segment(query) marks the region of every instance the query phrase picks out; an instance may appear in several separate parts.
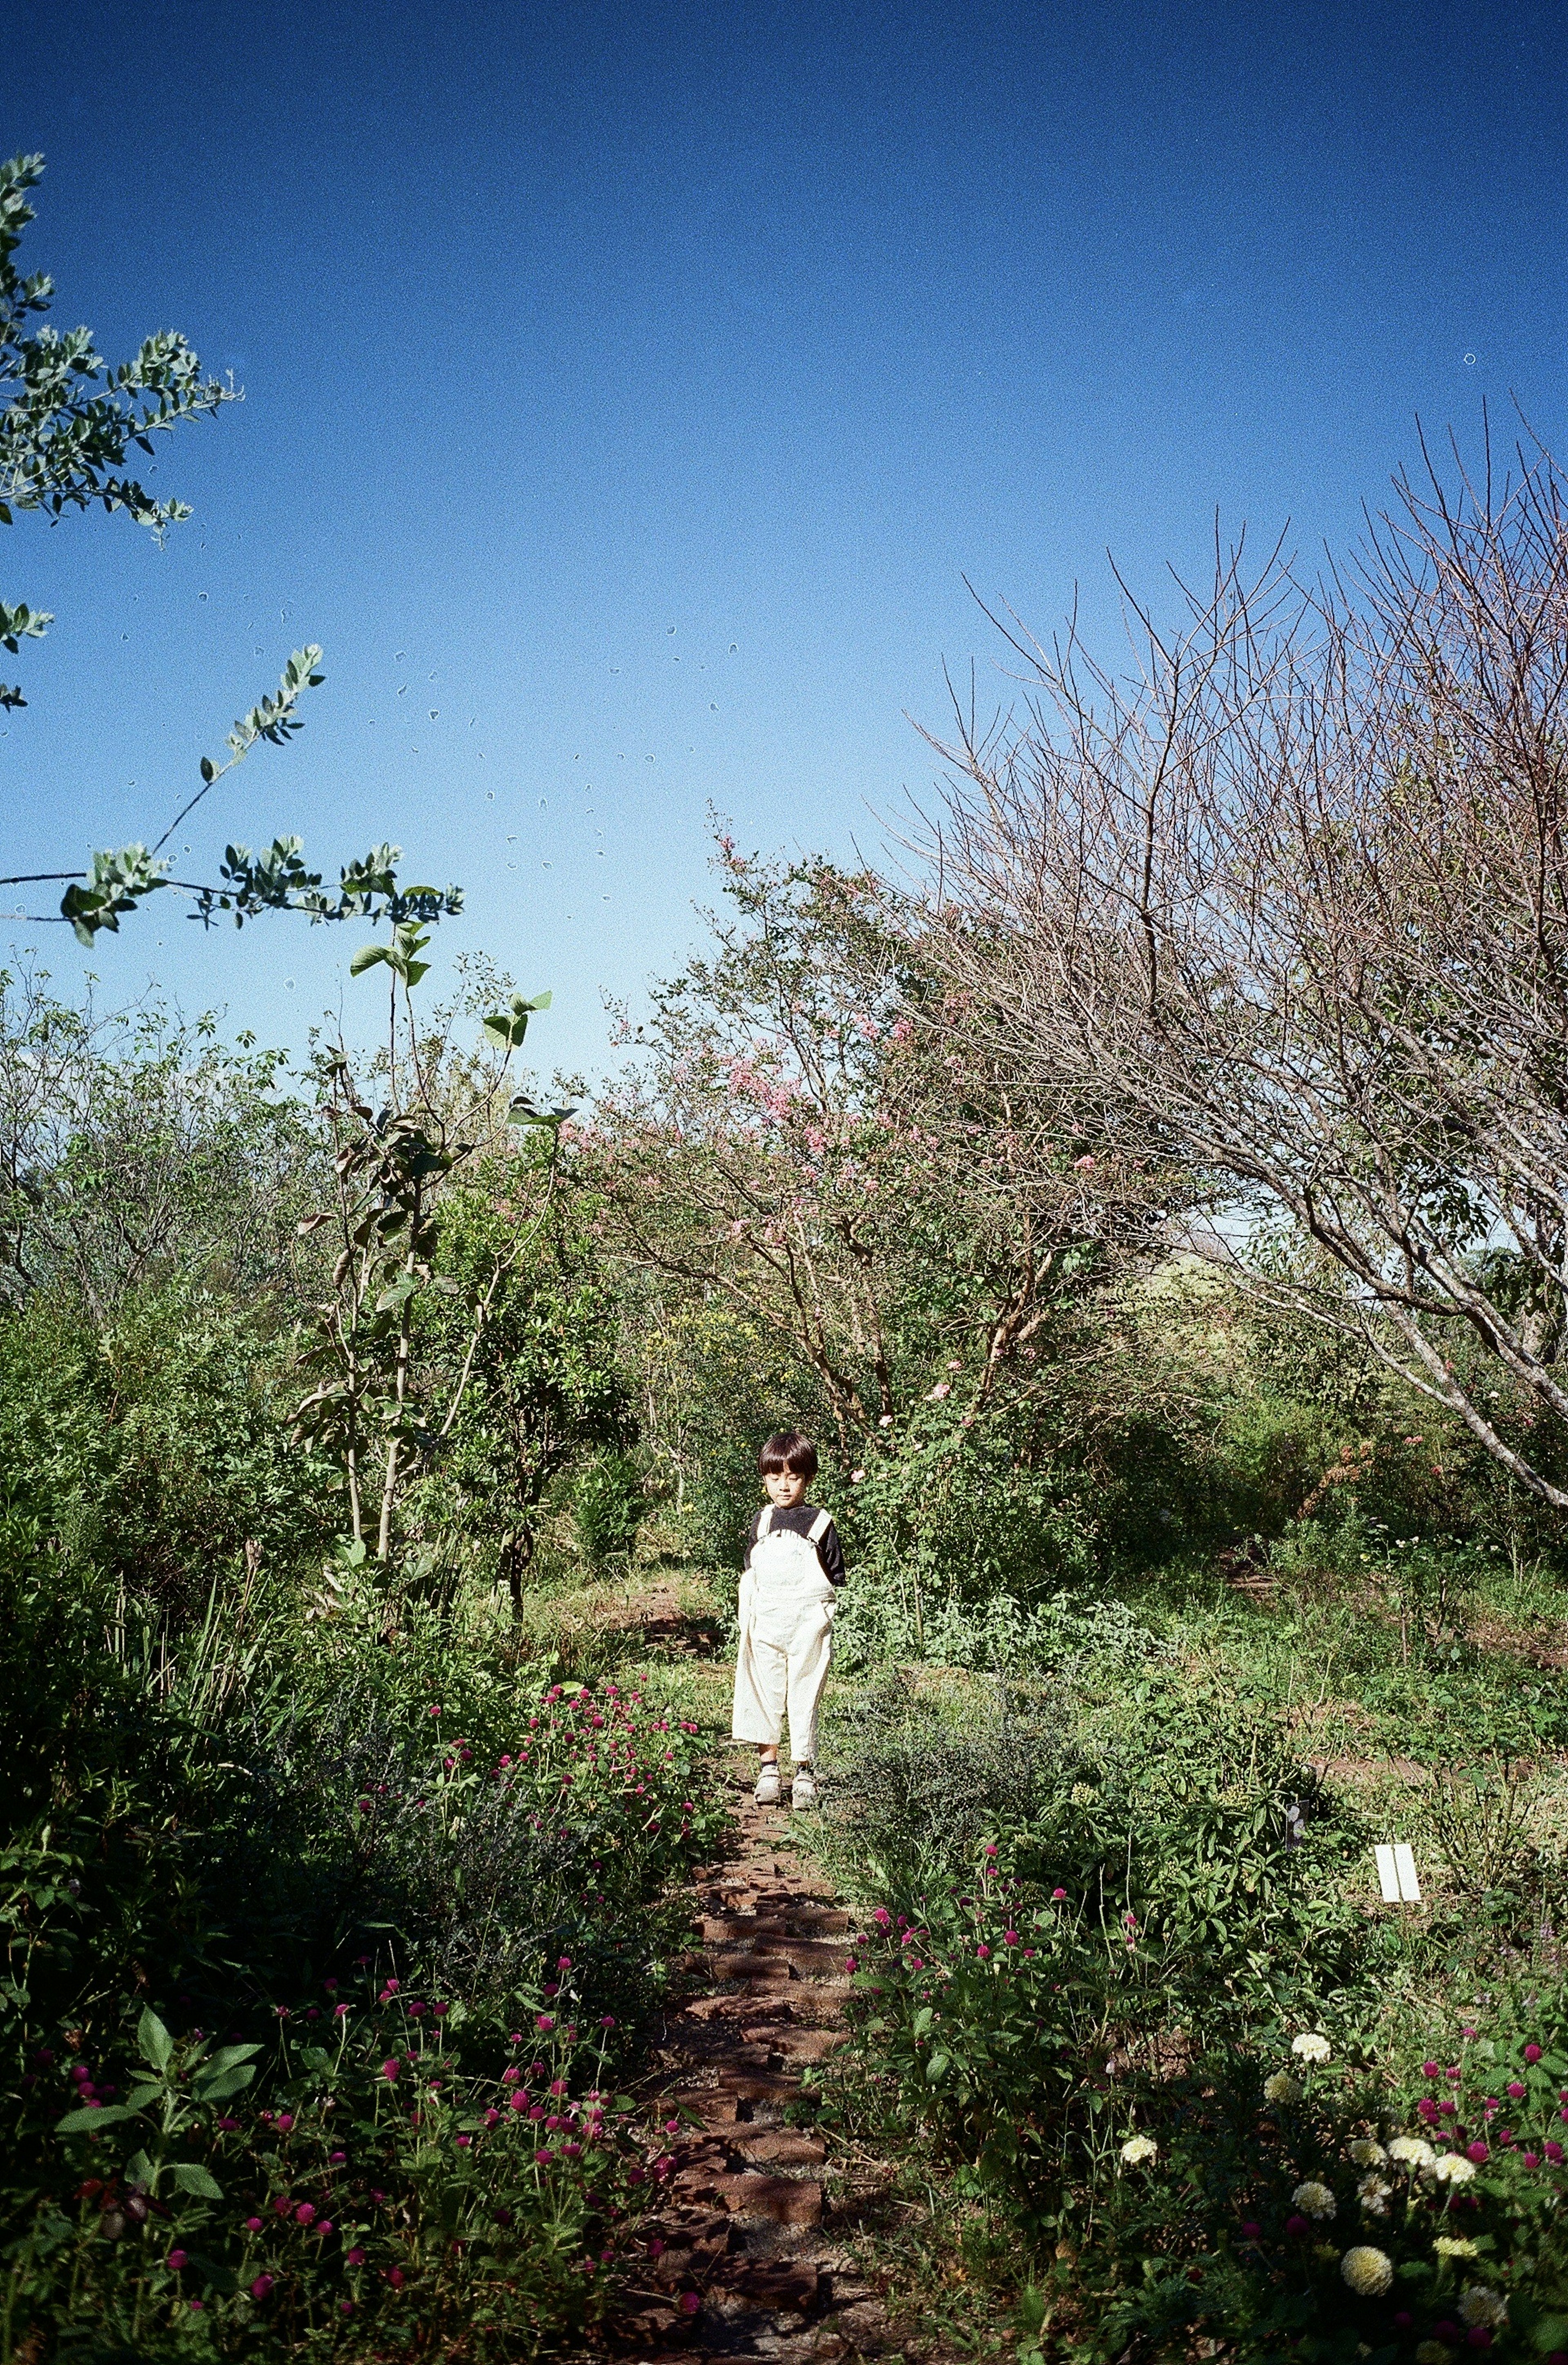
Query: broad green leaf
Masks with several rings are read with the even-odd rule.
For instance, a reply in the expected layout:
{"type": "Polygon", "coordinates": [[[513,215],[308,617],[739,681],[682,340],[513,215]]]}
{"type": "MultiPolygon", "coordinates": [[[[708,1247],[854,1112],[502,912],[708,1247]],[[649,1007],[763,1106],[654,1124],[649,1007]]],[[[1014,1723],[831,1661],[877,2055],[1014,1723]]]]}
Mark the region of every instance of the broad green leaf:
{"type": "Polygon", "coordinates": [[[149,2005],[143,2009],[138,2027],[138,2044],[143,2058],[160,2072],[165,2070],[172,2056],[174,2041],[169,2032],[149,2005]]]}
{"type": "Polygon", "coordinates": [[[222,2189],[206,2168],[198,2163],[180,2162],[174,2165],[172,2170],[173,2181],[178,2189],[200,2197],[218,2200],[223,2197],[222,2189]]]}
{"type": "Polygon", "coordinates": [[[135,2117],[138,2113],[126,2105],[113,2104],[95,2109],[84,2107],[67,2113],[56,2123],[56,2132],[62,2134],[92,2131],[135,2117]]]}
{"type": "Polygon", "coordinates": [[[934,2085],[940,2082],[950,2064],[950,2056],[946,2051],[938,2050],[932,2055],[926,2069],[926,2082],[934,2085]]]}
{"type": "MultiPolygon", "coordinates": [[[[257,2044],[241,2044],[223,2047],[214,2053],[205,2066],[208,2073],[227,2070],[254,2057],[263,2049],[257,2044]]],[[[346,1557],[362,1562],[365,1554],[363,1541],[355,1541],[349,1549],[346,1557]]]]}
{"type": "Polygon", "coordinates": [[[224,2100],[242,2090],[252,2083],[256,2074],[255,2068],[251,2065],[240,2065],[227,2071],[203,2075],[195,2081],[194,2090],[203,2102],[213,2102],[224,2100]]]}
{"type": "Polygon", "coordinates": [[[358,976],[373,966],[388,961],[391,956],[387,947],[375,942],[358,947],[350,960],[350,975],[358,976]]]}
{"type": "Polygon", "coordinates": [[[124,2172],[127,2182],[131,2185],[143,2185],[151,2191],[155,2182],[155,2170],[145,2149],[135,2152],[126,2165],[124,2172]]]}

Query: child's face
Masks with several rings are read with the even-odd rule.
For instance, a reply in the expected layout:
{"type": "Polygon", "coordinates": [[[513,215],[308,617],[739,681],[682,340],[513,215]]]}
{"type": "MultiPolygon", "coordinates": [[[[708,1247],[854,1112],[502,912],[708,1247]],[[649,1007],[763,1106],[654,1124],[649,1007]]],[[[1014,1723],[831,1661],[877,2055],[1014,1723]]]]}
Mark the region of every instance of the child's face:
{"type": "Polygon", "coordinates": [[[793,1508],[804,1499],[807,1483],[804,1476],[787,1471],[766,1474],[763,1481],[766,1491],[774,1506],[779,1508],[793,1508]]]}

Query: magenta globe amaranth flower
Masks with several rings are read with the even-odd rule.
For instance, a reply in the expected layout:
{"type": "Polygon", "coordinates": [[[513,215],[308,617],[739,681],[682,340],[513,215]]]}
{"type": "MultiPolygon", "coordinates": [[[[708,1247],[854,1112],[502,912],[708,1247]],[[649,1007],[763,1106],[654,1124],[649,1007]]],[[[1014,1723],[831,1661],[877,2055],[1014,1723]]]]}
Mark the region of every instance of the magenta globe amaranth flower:
{"type": "Polygon", "coordinates": [[[250,2286],[251,2296],[258,2302],[264,2301],[274,2288],[274,2279],[269,2274],[263,2272],[255,2277],[250,2286]]]}

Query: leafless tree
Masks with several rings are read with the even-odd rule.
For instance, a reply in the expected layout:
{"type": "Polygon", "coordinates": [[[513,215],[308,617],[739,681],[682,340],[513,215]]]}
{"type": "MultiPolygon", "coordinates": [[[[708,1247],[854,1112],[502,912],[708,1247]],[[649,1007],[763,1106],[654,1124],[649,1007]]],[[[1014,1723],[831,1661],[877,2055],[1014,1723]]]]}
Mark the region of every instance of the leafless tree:
{"type": "Polygon", "coordinates": [[[1023,704],[982,729],[970,710],[938,746],[947,767],[944,802],[925,846],[952,1037],[1056,1096],[1066,1091],[1124,1157],[1182,1155],[1210,1177],[1232,1256],[1252,1282],[1321,1320],[1359,1330],[1408,1384],[1451,1408],[1524,1486],[1561,1508],[1568,1499],[1529,1441],[1541,1413],[1568,1419],[1568,503],[1551,455],[1532,449],[1506,480],[1428,465],[1372,526],[1352,572],[1306,583],[1277,551],[1257,569],[1217,547],[1212,581],[1183,595],[1175,631],[1127,595],[1136,661],[1126,676],[1092,662],[1072,631],[1047,647],[1002,620],[1026,683],[1023,704]],[[1497,1412],[1500,1373],[1505,1364],[1527,1408],[1520,1425],[1497,1412]],[[1264,1252],[1284,1223],[1305,1248],[1294,1264],[1264,1252]]]}

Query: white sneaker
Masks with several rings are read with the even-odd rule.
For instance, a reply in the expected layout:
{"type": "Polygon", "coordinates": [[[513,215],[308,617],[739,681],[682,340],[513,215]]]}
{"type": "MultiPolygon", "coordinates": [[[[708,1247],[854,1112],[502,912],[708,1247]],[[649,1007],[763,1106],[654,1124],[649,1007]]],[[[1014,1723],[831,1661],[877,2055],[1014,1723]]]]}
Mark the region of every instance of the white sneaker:
{"type": "Polygon", "coordinates": [[[800,1766],[794,1772],[791,1793],[791,1804],[794,1809],[810,1808],[817,1803],[818,1793],[814,1771],[809,1766],[800,1766]]]}
{"type": "Polygon", "coordinates": [[[754,1794],[756,1804],[766,1806],[778,1805],[780,1796],[780,1780],[778,1762],[774,1760],[765,1762],[760,1765],[754,1794]]]}

